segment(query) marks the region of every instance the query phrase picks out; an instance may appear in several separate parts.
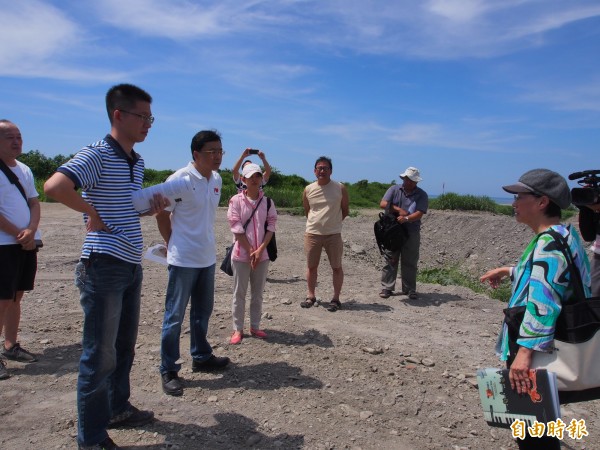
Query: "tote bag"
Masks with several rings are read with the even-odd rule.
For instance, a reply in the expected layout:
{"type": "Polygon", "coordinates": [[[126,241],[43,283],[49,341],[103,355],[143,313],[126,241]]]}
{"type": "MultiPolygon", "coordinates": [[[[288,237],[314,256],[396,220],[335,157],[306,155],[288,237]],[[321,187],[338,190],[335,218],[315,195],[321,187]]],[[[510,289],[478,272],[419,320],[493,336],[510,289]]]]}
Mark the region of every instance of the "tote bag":
{"type": "Polygon", "coordinates": [[[232,260],[230,259],[232,258],[233,244],[231,246],[227,247],[226,248],[226,253],[224,258],[220,266],[220,269],[225,273],[230,276],[233,276],[232,260]]]}
{"type": "MultiPolygon", "coordinates": [[[[272,237],[268,244],[266,249],[269,257],[269,260],[273,262],[277,259],[278,253],[276,238],[275,233],[273,233],[272,237]]],[[[271,206],[271,198],[267,197],[267,212],[268,212],[271,206]]],[[[265,227],[264,225],[265,234],[267,231],[267,222],[265,222],[265,227]]]]}

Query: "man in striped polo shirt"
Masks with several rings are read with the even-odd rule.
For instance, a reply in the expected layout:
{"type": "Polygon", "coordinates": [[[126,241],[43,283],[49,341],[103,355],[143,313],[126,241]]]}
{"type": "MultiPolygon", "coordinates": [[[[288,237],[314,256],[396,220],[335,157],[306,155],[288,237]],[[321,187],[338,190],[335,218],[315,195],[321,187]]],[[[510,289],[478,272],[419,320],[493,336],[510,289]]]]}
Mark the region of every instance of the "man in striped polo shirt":
{"type": "MultiPolygon", "coordinates": [[[[118,448],[108,435],[107,428],[141,426],[153,420],[152,411],[141,411],[130,404],[130,372],[133,364],[140,312],[142,273],[141,261],[143,246],[139,214],[134,208],[131,197],[133,191],[141,189],[144,171],[144,161],[133,149],[134,144],[144,141],[154,120],[151,111],[152,96],[139,88],[128,83],[111,87],[106,96],[106,105],[112,131],[103,139],[84,148],[65,164],[45,183],[44,190],[48,196],[83,214],[87,233],[82,249],[81,258],[76,268],[76,284],[80,291],[80,301],[84,314],[83,338],[77,389],[78,423],[78,448],[103,449],[118,448]],[[81,188],[81,196],[75,189],[81,188]]],[[[151,201],[149,214],[154,215],[169,205],[169,201],[158,194],[151,201]]]]}

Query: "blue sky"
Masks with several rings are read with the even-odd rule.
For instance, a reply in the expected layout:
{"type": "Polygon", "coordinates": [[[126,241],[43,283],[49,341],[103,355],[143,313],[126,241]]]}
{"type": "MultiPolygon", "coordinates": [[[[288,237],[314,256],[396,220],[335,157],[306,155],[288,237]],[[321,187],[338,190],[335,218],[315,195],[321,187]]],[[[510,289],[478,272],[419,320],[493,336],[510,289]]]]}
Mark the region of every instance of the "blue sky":
{"type": "Polygon", "coordinates": [[[262,148],[271,164],[285,174],[297,174],[312,181],[314,159],[322,154],[333,158],[335,180],[354,182],[362,179],[390,183],[408,166],[418,166],[423,176],[421,187],[434,195],[446,192],[504,197],[501,185],[513,182],[526,170],[544,166],[566,175],[575,171],[600,168],[600,2],[596,0],[276,0],[54,0],[0,0],[0,116],[16,122],[23,134],[25,151],[36,149],[49,156],[73,153],[109,132],[103,97],[110,86],[123,82],[135,83],[152,94],[155,122],[146,141],[136,146],[151,169],[176,169],[189,162],[191,137],[201,129],[213,128],[221,131],[226,152],[222,168],[231,168],[244,147],[262,148]]]}

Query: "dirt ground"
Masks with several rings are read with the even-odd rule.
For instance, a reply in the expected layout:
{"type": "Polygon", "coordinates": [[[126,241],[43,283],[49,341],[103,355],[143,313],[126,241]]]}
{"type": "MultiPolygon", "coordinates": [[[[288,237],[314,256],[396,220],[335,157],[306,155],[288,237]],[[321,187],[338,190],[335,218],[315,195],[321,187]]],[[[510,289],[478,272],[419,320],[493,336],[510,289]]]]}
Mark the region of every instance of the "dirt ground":
{"type": "MultiPolygon", "coordinates": [[[[332,314],[323,307],[300,308],[306,289],[302,240],[304,218],[280,214],[278,226],[279,259],[271,265],[265,292],[263,327],[270,336],[264,341],[247,336],[240,346],[230,346],[232,279],[219,271],[216,277],[216,301],[208,337],[217,355],[229,356],[233,363],[227,371],[215,374],[191,373],[188,327],[181,340],[185,394],[177,399],[162,393],[158,371],[164,296],[167,276],[165,266],[144,260],[145,278],[136,359],[132,374],[132,404],[155,411],[157,421],[141,429],[111,430],[111,437],[124,448],[187,449],[516,449],[508,430],[489,427],[482,417],[474,376],[478,367],[500,367],[493,350],[502,319],[502,304],[462,287],[420,284],[418,301],[399,295],[383,300],[378,297],[381,257],[376,249],[371,228],[377,211],[371,210],[345,220],[343,235],[345,242],[343,308],[332,314]]],[[[84,234],[80,215],[58,204],[43,204],[41,225],[45,246],[39,255],[39,267],[36,289],[24,298],[20,337],[22,345],[40,356],[38,363],[7,362],[12,378],[0,382],[0,449],[47,449],[76,448],[76,386],[82,319],[73,273],[84,234]]],[[[510,217],[483,214],[431,211],[424,219],[420,267],[435,267],[456,262],[474,273],[515,261],[532,235],[510,217]]],[[[600,424],[598,420],[600,401],[562,406],[563,421],[585,419],[589,437],[578,441],[565,436],[564,449],[600,449],[600,424]]],[[[323,259],[319,278],[318,297],[325,302],[331,298],[331,270],[323,259]]],[[[219,209],[217,226],[219,261],[230,238],[225,219],[225,209],[219,209]]],[[[142,219],[146,246],[161,242],[154,219],[142,219]]]]}

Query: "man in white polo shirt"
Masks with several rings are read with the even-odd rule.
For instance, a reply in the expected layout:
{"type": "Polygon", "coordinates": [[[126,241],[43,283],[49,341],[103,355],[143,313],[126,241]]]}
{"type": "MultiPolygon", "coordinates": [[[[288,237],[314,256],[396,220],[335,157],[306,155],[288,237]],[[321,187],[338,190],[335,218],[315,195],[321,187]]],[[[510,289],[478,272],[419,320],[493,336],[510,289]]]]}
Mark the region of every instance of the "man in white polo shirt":
{"type": "Polygon", "coordinates": [[[196,133],[191,143],[192,161],[185,167],[175,172],[168,180],[184,177],[190,178],[194,191],[193,201],[186,200],[176,203],[157,215],[158,228],[167,245],[167,258],[169,274],[161,341],[161,362],[160,369],[163,391],[168,395],[179,396],[183,394],[183,381],[177,374],[181,367],[179,344],[182,324],[188,302],[191,297],[190,318],[190,349],[193,371],[210,371],[222,369],[229,363],[229,358],[215,356],[207,339],[208,322],[213,310],[214,298],[214,282],[216,261],[214,227],[215,217],[221,194],[222,180],[218,172],[224,152],[219,134],[211,129],[196,133]]]}

